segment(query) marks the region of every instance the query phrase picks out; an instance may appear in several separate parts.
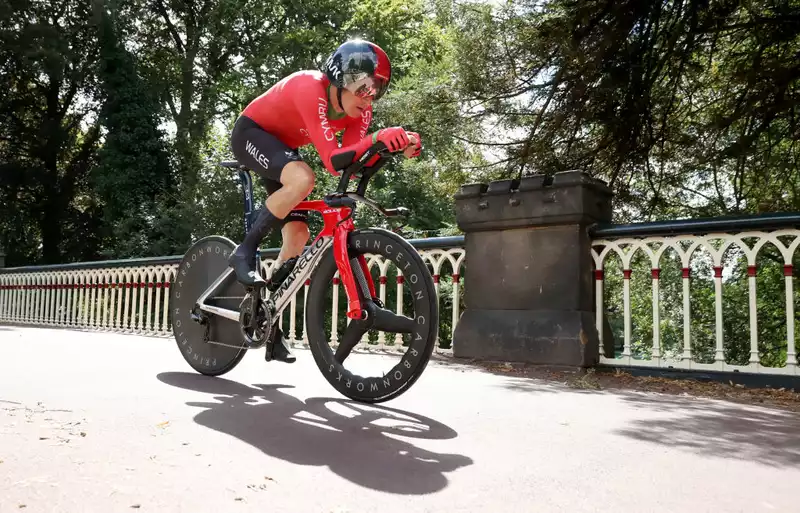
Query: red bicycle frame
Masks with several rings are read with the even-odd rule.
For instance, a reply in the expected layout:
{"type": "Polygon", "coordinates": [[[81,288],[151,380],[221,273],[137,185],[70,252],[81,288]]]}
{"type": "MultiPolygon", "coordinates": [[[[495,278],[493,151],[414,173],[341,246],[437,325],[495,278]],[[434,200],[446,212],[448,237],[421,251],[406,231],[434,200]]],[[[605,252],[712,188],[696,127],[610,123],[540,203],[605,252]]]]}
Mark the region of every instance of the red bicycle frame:
{"type": "MultiPolygon", "coordinates": [[[[363,311],[359,300],[357,285],[351,266],[347,248],[347,240],[349,233],[355,229],[355,225],[351,216],[352,209],[347,207],[331,207],[322,200],[301,201],[293,210],[304,210],[320,212],[323,217],[324,227],[315,238],[314,242],[324,237],[333,237],[333,245],[334,257],[348,300],[347,317],[354,320],[362,319],[363,311]]],[[[377,297],[374,284],[365,259],[363,255],[358,255],[358,261],[368,285],[371,297],[377,297]]]]}

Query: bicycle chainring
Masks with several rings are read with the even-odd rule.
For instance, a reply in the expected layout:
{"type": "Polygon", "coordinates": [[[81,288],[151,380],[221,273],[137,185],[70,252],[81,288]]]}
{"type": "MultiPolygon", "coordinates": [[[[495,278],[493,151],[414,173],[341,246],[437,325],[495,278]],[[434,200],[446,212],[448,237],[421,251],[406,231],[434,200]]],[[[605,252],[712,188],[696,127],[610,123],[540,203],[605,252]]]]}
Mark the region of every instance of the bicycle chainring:
{"type": "Polygon", "coordinates": [[[249,291],[245,296],[240,305],[239,324],[242,337],[248,349],[256,349],[262,347],[266,344],[270,337],[272,329],[272,314],[265,301],[260,298],[258,291],[254,297],[249,291]],[[257,312],[255,322],[253,322],[253,313],[257,307],[257,312]]]}

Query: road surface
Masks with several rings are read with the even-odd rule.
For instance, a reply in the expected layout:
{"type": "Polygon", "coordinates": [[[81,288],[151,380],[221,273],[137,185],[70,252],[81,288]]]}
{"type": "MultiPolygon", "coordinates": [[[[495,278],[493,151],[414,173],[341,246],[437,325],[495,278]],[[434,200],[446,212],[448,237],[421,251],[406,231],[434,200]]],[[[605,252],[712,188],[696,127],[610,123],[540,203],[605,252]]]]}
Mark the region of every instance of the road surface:
{"type": "MultiPolygon", "coordinates": [[[[305,513],[476,512],[676,512],[798,512],[797,487],[800,482],[800,419],[793,413],[702,399],[625,391],[585,391],[443,362],[432,362],[419,382],[406,394],[382,406],[366,407],[345,401],[324,381],[308,351],[299,349],[295,365],[263,361],[263,350],[248,355],[238,367],[220,379],[196,375],[182,359],[173,340],[116,334],[0,326],[0,512],[301,512],[305,513]]],[[[365,356],[368,365],[379,365],[383,356],[365,356]]]]}

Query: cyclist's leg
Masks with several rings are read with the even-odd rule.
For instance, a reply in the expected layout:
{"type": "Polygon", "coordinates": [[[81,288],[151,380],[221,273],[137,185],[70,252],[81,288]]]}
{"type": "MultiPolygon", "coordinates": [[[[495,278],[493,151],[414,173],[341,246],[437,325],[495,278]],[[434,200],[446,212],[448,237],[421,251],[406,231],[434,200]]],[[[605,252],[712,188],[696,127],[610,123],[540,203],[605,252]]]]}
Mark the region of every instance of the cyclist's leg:
{"type": "MultiPolygon", "coordinates": [[[[286,223],[282,229],[282,234],[283,242],[280,253],[278,257],[278,261],[282,262],[294,257],[299,256],[303,251],[310,237],[310,233],[307,222],[308,221],[292,220],[286,223]]],[[[290,217],[297,211],[292,211],[289,216],[290,217]]]]}
{"type": "Polygon", "coordinates": [[[295,206],[310,194],[313,189],[315,180],[314,172],[307,163],[303,162],[294,150],[290,150],[286,153],[297,155],[296,160],[291,160],[283,166],[278,180],[281,187],[268,196],[266,203],[268,208],[283,219],[288,217],[295,206]]]}
{"type": "Polygon", "coordinates": [[[296,151],[289,148],[278,139],[262,129],[252,119],[242,116],[237,120],[231,135],[231,149],[237,161],[251,169],[263,178],[278,181],[283,184],[281,190],[269,198],[240,245],[236,249],[229,259],[230,266],[234,268],[238,280],[246,285],[264,284],[264,280],[256,270],[255,253],[258,245],[271,230],[283,225],[284,220],[294,206],[306,196],[313,186],[313,172],[311,172],[310,187],[308,186],[309,178],[302,172],[283,172],[299,166],[300,158],[296,151]]]}
{"type": "MultiPolygon", "coordinates": [[[[306,211],[298,210],[292,210],[283,220],[283,224],[281,229],[282,241],[281,249],[272,269],[277,269],[281,264],[290,259],[301,254],[310,236],[308,225],[308,215],[306,211]]],[[[262,178],[262,182],[268,194],[268,199],[284,186],[281,183],[267,178],[262,178]]]]}
{"type": "MultiPolygon", "coordinates": [[[[282,235],[282,242],[281,251],[273,266],[273,273],[281,266],[284,261],[301,253],[308,238],[307,211],[292,210],[283,218],[281,231],[282,235]]],[[[268,362],[272,359],[289,363],[296,361],[296,357],[292,350],[291,344],[284,336],[278,323],[276,323],[271,334],[270,343],[265,354],[265,358],[268,362]]],[[[268,199],[285,186],[281,183],[262,176],[261,180],[268,194],[268,199]]]]}

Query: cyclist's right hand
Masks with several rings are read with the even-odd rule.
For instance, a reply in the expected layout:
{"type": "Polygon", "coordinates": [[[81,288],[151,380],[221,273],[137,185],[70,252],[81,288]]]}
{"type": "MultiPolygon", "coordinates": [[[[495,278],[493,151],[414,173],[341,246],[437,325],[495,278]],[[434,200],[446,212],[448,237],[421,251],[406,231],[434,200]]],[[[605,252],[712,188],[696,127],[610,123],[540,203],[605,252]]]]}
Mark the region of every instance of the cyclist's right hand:
{"type": "Polygon", "coordinates": [[[375,133],[375,140],[383,143],[386,145],[390,152],[394,153],[404,150],[410,143],[408,135],[402,127],[392,127],[388,128],[382,129],[375,133]]]}

